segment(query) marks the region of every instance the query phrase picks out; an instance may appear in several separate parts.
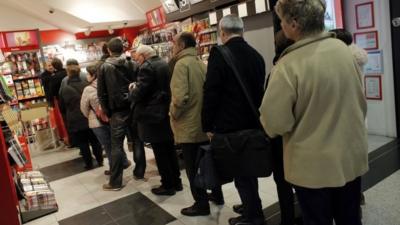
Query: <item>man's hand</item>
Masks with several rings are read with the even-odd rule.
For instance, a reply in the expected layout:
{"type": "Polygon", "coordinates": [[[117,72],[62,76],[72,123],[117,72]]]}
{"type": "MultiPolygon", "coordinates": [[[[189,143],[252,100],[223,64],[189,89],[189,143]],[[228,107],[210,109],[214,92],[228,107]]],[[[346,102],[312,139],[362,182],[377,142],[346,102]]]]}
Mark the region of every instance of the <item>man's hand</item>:
{"type": "Polygon", "coordinates": [[[210,141],[211,141],[214,135],[214,133],[210,132],[208,132],[206,133],[210,141]]]}

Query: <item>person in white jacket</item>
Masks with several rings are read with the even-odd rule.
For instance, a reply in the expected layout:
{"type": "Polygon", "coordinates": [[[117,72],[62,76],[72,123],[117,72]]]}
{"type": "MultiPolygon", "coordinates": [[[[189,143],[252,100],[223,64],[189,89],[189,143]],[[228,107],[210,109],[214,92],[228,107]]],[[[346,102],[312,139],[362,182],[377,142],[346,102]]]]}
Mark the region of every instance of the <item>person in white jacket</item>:
{"type": "Polygon", "coordinates": [[[364,67],[368,61],[368,55],[366,51],[355,44],[353,42],[352,34],[348,31],[344,29],[335,29],[330,31],[336,34],[336,38],[344,42],[349,47],[354,58],[362,71],[363,71],[364,67]]]}
{"type": "MultiPolygon", "coordinates": [[[[105,171],[105,175],[110,175],[111,163],[111,133],[109,124],[103,122],[97,117],[96,112],[100,106],[99,101],[97,94],[97,71],[98,65],[90,65],[86,68],[87,72],[87,78],[89,85],[85,87],[84,91],[83,91],[81,100],[80,105],[82,113],[87,119],[88,117],[89,126],[95,134],[97,138],[105,150],[107,157],[109,161],[109,167],[110,169],[105,171]]],[[[124,153],[125,161],[129,161],[128,160],[124,151],[124,153]]]]}

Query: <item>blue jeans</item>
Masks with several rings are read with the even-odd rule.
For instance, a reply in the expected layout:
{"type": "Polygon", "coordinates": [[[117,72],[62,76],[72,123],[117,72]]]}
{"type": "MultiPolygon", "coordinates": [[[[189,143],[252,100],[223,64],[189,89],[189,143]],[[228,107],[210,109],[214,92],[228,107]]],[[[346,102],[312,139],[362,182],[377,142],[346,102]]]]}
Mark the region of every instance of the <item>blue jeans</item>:
{"type": "Polygon", "coordinates": [[[110,126],[106,125],[96,128],[92,128],[92,130],[101,144],[105,150],[107,157],[109,161],[109,168],[111,168],[111,135],[110,126]]]}

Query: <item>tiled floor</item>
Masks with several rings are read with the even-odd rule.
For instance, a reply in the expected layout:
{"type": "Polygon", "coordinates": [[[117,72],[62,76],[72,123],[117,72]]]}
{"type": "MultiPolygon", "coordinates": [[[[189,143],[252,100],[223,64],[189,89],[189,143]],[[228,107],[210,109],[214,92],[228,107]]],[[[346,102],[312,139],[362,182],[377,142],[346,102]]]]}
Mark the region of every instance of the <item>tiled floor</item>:
{"type": "Polygon", "coordinates": [[[364,193],[366,201],[366,205],[362,207],[363,209],[363,217],[364,225],[400,225],[400,171],[398,171],[393,174],[387,178],[364,193]]]}
{"type": "MultiPolygon", "coordinates": [[[[75,149],[61,149],[42,152],[34,152],[33,161],[35,169],[42,169],[52,176],[49,168],[55,168],[60,164],[66,167],[73,165],[74,169],[66,168],[64,173],[56,171],[57,178],[50,183],[56,194],[56,198],[59,205],[59,211],[55,213],[28,223],[26,225],[67,225],[71,224],[82,225],[108,225],[143,224],[135,222],[134,218],[142,218],[154,222],[144,224],[161,224],[168,220],[168,225],[209,225],[226,224],[229,217],[236,216],[231,209],[233,205],[239,203],[239,197],[233,184],[228,184],[223,186],[224,195],[226,204],[222,206],[211,205],[211,216],[191,218],[180,215],[181,208],[188,206],[193,202],[186,175],[182,170],[184,190],[171,197],[161,197],[151,194],[150,188],[159,184],[159,178],[156,167],[153,163],[154,155],[150,149],[146,149],[146,156],[149,161],[146,172],[147,182],[132,180],[132,167],[125,170],[124,177],[125,188],[118,192],[106,192],[101,189],[102,184],[107,183],[107,177],[103,174],[107,166],[87,171],[81,170],[83,163],[79,164],[80,160],[79,151],[75,149]],[[125,205],[125,211],[118,214],[118,205],[125,205]],[[87,217],[94,218],[85,223],[87,217]],[[138,217],[137,212],[142,212],[138,217]],[[95,221],[100,220],[101,224],[95,221]]],[[[400,225],[399,195],[400,171],[393,176],[366,192],[367,204],[364,208],[365,225],[400,225]],[[393,198],[392,193],[398,196],[393,198]]],[[[265,208],[277,202],[276,187],[271,177],[260,179],[260,194],[265,208]]],[[[382,146],[391,139],[370,136],[370,147],[382,146]]],[[[132,161],[132,153],[127,152],[128,156],[132,161]]]]}
{"type": "Polygon", "coordinates": [[[371,152],[394,140],[394,138],[390,137],[374,135],[368,135],[368,138],[369,152],[371,152]]]}

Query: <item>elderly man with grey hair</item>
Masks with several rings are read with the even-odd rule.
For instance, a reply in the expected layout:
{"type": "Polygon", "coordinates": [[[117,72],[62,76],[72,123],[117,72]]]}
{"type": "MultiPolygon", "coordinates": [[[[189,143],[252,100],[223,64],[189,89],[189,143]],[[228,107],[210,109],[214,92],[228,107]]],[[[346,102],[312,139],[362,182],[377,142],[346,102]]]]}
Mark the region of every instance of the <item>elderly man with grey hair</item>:
{"type": "MultiPolygon", "coordinates": [[[[206,81],[204,85],[204,97],[202,113],[202,130],[208,134],[212,144],[214,135],[230,133],[248,129],[259,129],[259,120],[254,115],[248,102],[245,97],[235,76],[232,70],[224,59],[218,48],[212,48],[210,54],[206,77],[206,81]]],[[[265,64],[262,56],[243,39],[244,25],[242,19],[235,15],[228,15],[221,19],[219,26],[221,39],[226,48],[230,50],[235,60],[235,64],[255,106],[259,107],[264,93],[265,69],[265,64]]],[[[256,176],[248,176],[240,175],[236,168],[226,168],[227,173],[232,177],[243,204],[234,206],[234,211],[243,215],[229,219],[229,225],[257,225],[264,224],[264,218],[261,202],[258,191],[258,180],[256,176]]],[[[226,162],[221,161],[217,168],[226,162]]],[[[219,169],[220,176],[224,176],[219,169]]]]}
{"type": "Polygon", "coordinates": [[[175,195],[176,191],[180,191],[183,189],[180,177],[180,171],[177,156],[174,147],[174,143],[173,134],[170,126],[169,109],[171,98],[170,82],[171,78],[169,67],[167,63],[156,54],[155,50],[149,46],[141,45],[136,52],[135,59],[140,65],[137,81],[130,86],[130,98],[134,105],[133,120],[138,121],[138,131],[140,139],[145,142],[150,143],[153,149],[156,162],[161,179],[161,186],[151,189],[152,193],[156,195],[175,195]]]}
{"type": "Polygon", "coordinates": [[[270,81],[260,109],[261,113],[261,121],[267,133],[272,137],[279,135],[283,136],[284,146],[284,170],[286,180],[294,185],[301,208],[305,225],[320,225],[333,224],[333,219],[336,225],[362,225],[359,213],[361,182],[360,177],[368,171],[368,157],[367,134],[365,124],[367,105],[363,91],[362,74],[349,49],[343,42],[334,38],[334,34],[324,32],[324,24],[325,2],[320,0],[278,0],[275,9],[281,21],[281,25],[286,37],[296,42],[283,52],[277,64],[271,73],[270,81]]]}

